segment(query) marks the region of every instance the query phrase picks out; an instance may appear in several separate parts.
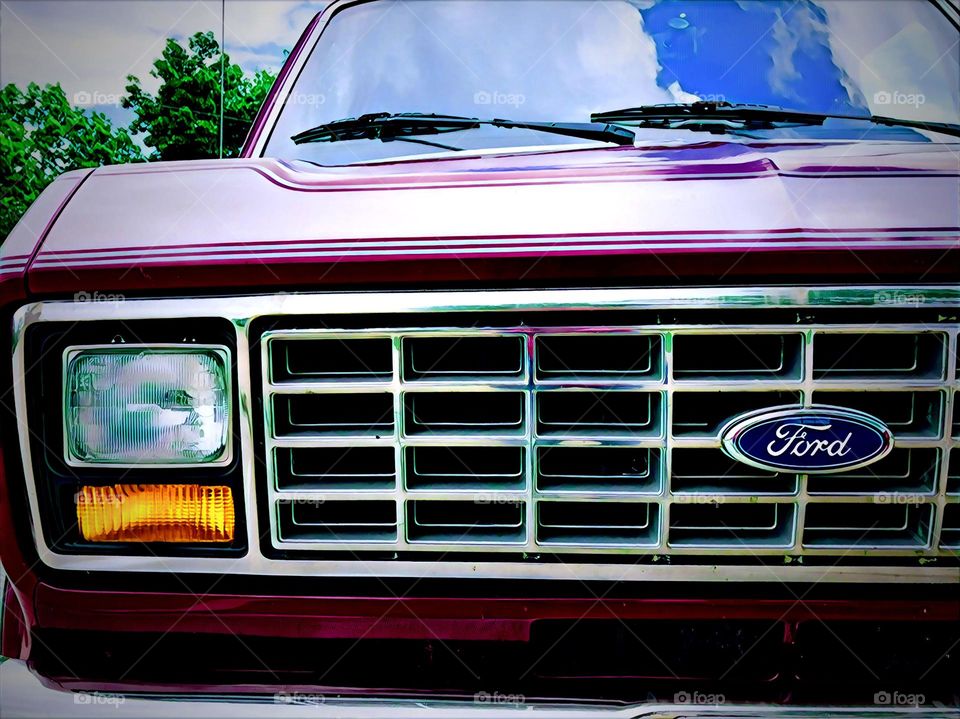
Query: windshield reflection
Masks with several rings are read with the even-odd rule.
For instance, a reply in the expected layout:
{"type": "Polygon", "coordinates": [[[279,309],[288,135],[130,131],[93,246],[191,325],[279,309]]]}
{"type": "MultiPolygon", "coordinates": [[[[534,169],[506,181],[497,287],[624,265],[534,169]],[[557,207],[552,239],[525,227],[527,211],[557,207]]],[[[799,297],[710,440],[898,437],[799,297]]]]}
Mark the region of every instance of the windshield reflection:
{"type": "MultiPolygon", "coordinates": [[[[322,123],[374,112],[420,112],[533,121],[586,122],[592,112],[639,105],[709,100],[776,105],[803,111],[867,116],[872,114],[951,123],[960,122],[960,60],[957,31],[928,0],[423,0],[380,0],[347,7],[331,19],[286,103],[265,154],[334,165],[438,150],[404,143],[362,140],[296,147],[289,136],[322,123]]],[[[584,142],[531,131],[484,129],[451,134],[450,143],[467,149],[584,142]]],[[[851,128],[840,123],[812,131],[817,136],[850,136],[851,128]]],[[[924,139],[920,134],[886,130],[898,137],[924,139]]],[[[885,131],[861,123],[860,133],[885,131]]]]}

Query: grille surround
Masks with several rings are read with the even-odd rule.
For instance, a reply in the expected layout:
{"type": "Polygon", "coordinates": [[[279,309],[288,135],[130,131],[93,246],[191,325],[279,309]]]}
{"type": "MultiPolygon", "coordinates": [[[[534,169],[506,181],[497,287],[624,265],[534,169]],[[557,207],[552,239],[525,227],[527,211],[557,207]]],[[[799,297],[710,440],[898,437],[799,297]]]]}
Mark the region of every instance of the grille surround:
{"type": "MultiPolygon", "coordinates": [[[[262,368],[275,367],[272,348],[304,341],[317,346],[365,338],[390,339],[393,361],[393,376],[335,383],[278,382],[268,371],[263,374],[267,490],[273,549],[323,553],[324,542],[283,542],[277,534],[275,503],[335,500],[357,490],[282,491],[276,483],[275,451],[299,447],[394,447],[397,479],[390,490],[364,492],[356,501],[395,501],[397,506],[396,540],[385,543],[401,557],[439,551],[454,564],[458,553],[489,554],[504,562],[581,555],[622,562],[625,556],[665,555],[752,559],[773,555],[836,557],[841,564],[848,552],[861,557],[953,556],[950,546],[938,544],[944,506],[953,500],[947,491],[948,455],[954,444],[949,421],[956,381],[956,364],[946,359],[956,340],[956,326],[834,324],[796,325],[630,325],[546,326],[497,326],[496,312],[482,319],[495,328],[415,326],[379,327],[368,331],[304,328],[269,330],[260,337],[262,368]],[[820,398],[853,393],[870,400],[897,395],[910,410],[913,430],[894,440],[909,469],[913,455],[926,458],[923,480],[897,484],[901,477],[864,479],[863,472],[821,477],[787,473],[771,478],[738,464],[729,487],[715,477],[698,488],[696,474],[675,475],[673,465],[678,452],[686,467],[697,450],[719,451],[723,401],[754,406],[809,406],[820,398]],[[331,394],[365,392],[394,395],[393,431],[375,439],[278,437],[270,410],[275,398],[288,393],[331,394]],[[418,448],[514,448],[522,451],[522,478],[509,486],[499,477],[485,484],[482,471],[464,486],[425,486],[409,463],[418,448]],[[904,354],[912,347],[935,347],[940,354],[918,356],[926,369],[916,377],[877,377],[869,371],[846,370],[837,377],[815,360],[818,337],[841,347],[873,334],[902,338],[904,354]],[[540,469],[550,450],[646,451],[648,476],[631,481],[571,481],[540,469]],[[909,505],[904,514],[920,515],[913,538],[885,541],[880,527],[863,533],[870,539],[844,540],[855,528],[823,540],[834,528],[805,527],[808,506],[833,505],[832,512],[870,515],[875,509],[861,505],[909,505]],[[499,376],[478,355],[476,375],[462,368],[467,355],[458,357],[459,370],[442,374],[421,366],[412,371],[411,346],[454,347],[461,337],[474,353],[482,352],[484,339],[494,344],[499,376]],[[417,523],[417,511],[445,501],[463,518],[468,502],[478,506],[475,525],[434,534],[417,523]],[[756,362],[769,368],[739,370],[723,357],[711,372],[710,348],[740,341],[744,358],[751,354],[751,338],[760,338],[756,362]],[[485,525],[481,505],[514,504],[522,510],[523,526],[485,525]],[[589,357],[603,357],[603,347],[638,347],[637,368],[616,359],[617,371],[605,371],[589,357]],[[465,403],[481,406],[471,420],[427,422],[415,409],[415,399],[429,395],[435,417],[444,412],[471,414],[465,403]],[[590,513],[603,516],[623,504],[636,507],[637,525],[591,523],[590,513]],[[542,508],[554,514],[567,503],[580,504],[582,524],[555,526],[544,520],[542,508]],[[692,418],[698,401],[719,400],[721,405],[699,429],[692,418]],[[562,347],[575,348],[576,371],[559,370],[562,347]],[[698,357],[682,356],[684,370],[676,372],[674,347],[693,346],[698,357]],[[512,337],[523,354],[519,367],[503,354],[512,337]],[[712,515],[717,526],[687,526],[683,517],[712,515]],[[492,417],[488,428],[476,419],[486,405],[492,417]],[[590,408],[609,403],[619,411],[595,412],[590,408]],[[930,415],[922,422],[913,417],[919,405],[930,415]],[[684,407],[684,423],[675,420],[675,405],[684,407]],[[743,526],[728,525],[726,517],[737,518],[743,526]]],[[[328,548],[362,554],[385,549],[382,541],[333,541],[328,548]]]]}
{"type": "MultiPolygon", "coordinates": [[[[378,555],[362,562],[352,553],[305,552],[299,554],[271,551],[261,442],[263,438],[258,342],[263,328],[279,319],[282,326],[337,326],[356,329],[358,316],[388,317],[384,326],[403,326],[397,319],[406,313],[442,326],[444,317],[469,315],[489,327],[499,312],[541,317],[551,313],[643,313],[655,322],[684,313],[699,317],[701,312],[745,313],[758,323],[767,323],[768,313],[797,330],[821,315],[830,328],[845,322],[856,327],[907,328],[922,321],[949,335],[945,421],[952,424],[951,438],[939,443],[956,455],[960,446],[960,412],[956,411],[958,389],[957,342],[960,290],[955,285],[903,286],[880,285],[853,287],[818,286],[633,289],[595,289],[269,294],[210,298],[129,299],[118,305],[64,301],[37,302],[22,306],[14,315],[12,344],[15,411],[22,419],[29,405],[27,376],[31,361],[26,335],[60,323],[192,321],[199,317],[227,319],[235,329],[237,389],[239,407],[238,458],[241,465],[248,552],[240,557],[121,557],[98,554],[61,554],[47,545],[38,497],[38,483],[27,424],[21,420],[16,429],[37,553],[44,566],[63,571],[228,574],[304,577],[416,577],[599,581],[713,581],[863,583],[894,582],[960,585],[960,568],[955,553],[936,563],[931,548],[868,557],[846,552],[843,567],[818,552],[806,552],[807,562],[790,561],[792,551],[742,560],[718,555],[681,557],[658,562],[652,553],[610,558],[574,555],[560,562],[509,561],[507,556],[465,554],[460,561],[440,561],[442,554],[378,555]]],[[[942,464],[936,506],[953,510],[960,504],[960,479],[951,468],[950,489],[943,495],[947,475],[942,464]]],[[[948,512],[951,548],[960,550],[960,512],[948,512]]],[[[901,385],[903,389],[930,389],[929,381],[901,385]]],[[[938,512],[933,533],[940,534],[943,514],[938,512]]]]}

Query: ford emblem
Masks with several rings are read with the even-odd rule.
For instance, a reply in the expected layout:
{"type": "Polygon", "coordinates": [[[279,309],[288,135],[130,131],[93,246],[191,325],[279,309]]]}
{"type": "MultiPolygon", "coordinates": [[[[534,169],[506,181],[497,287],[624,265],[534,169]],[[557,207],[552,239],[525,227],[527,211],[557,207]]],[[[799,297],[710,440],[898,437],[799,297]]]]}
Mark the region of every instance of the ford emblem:
{"type": "Polygon", "coordinates": [[[721,433],[723,451],[738,462],[765,470],[817,474],[837,472],[863,467],[881,459],[893,449],[893,438],[885,424],[869,414],[844,408],[824,405],[815,405],[807,408],[783,407],[768,408],[737,416],[726,424],[721,433]]]}

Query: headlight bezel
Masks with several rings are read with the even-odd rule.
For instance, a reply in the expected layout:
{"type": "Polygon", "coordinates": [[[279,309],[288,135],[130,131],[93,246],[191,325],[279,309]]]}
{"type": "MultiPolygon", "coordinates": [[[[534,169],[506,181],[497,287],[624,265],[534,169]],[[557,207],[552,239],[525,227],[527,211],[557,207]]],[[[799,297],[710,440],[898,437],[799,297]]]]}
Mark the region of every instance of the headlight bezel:
{"type": "Polygon", "coordinates": [[[61,378],[63,403],[62,407],[63,461],[69,467],[111,467],[121,469],[148,469],[153,468],[180,469],[230,466],[233,459],[233,385],[231,367],[231,353],[228,347],[220,344],[168,343],[133,343],[129,344],[106,344],[72,345],[63,349],[61,378]],[[89,461],[75,458],[71,449],[71,435],[69,401],[72,364],[84,354],[119,355],[135,355],[141,353],[160,355],[199,355],[212,352],[220,360],[226,398],[225,434],[221,451],[216,460],[199,462],[169,460],[127,462],[121,461],[89,461]]]}
{"type": "Polygon", "coordinates": [[[101,319],[28,323],[21,338],[23,358],[21,377],[25,414],[20,419],[22,439],[29,445],[29,465],[24,468],[37,511],[34,531],[43,536],[40,542],[54,555],[192,557],[236,557],[248,554],[247,508],[255,499],[247,494],[241,438],[240,388],[238,366],[237,327],[230,321],[221,317],[197,316],[186,322],[172,318],[147,318],[131,320],[101,319]],[[186,348],[218,347],[227,351],[226,373],[231,389],[229,408],[229,463],[149,465],[87,464],[76,466],[67,463],[65,451],[64,352],[67,348],[101,346],[136,348],[174,345],[186,348]],[[172,482],[231,487],[236,521],[233,543],[208,544],[87,542],[77,528],[76,495],[82,485],[107,486],[118,484],[168,484],[172,482]]]}

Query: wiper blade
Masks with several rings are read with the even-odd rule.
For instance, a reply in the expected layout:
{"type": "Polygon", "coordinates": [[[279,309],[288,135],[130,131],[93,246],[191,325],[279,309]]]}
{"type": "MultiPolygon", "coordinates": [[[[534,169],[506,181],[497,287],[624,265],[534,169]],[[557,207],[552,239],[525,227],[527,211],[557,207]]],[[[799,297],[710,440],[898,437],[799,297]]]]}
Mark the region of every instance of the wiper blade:
{"type": "Polygon", "coordinates": [[[960,137],[960,125],[895,118],[875,115],[855,115],[805,112],[773,106],[722,102],[695,102],[687,104],[672,104],[650,105],[593,113],[590,118],[595,122],[624,122],[652,128],[705,130],[712,132],[723,132],[725,127],[741,129],[770,128],[780,125],[822,125],[827,119],[837,119],[868,122],[879,125],[906,127],[937,132],[960,137]]]}
{"type": "Polygon", "coordinates": [[[592,120],[598,122],[609,122],[643,120],[679,121],[688,119],[697,120],[717,118],[748,122],[820,124],[826,119],[826,115],[789,110],[773,106],[742,104],[735,104],[727,102],[696,102],[685,104],[669,104],[647,105],[595,113],[590,116],[592,120]]]}
{"type": "Polygon", "coordinates": [[[295,144],[370,139],[385,141],[405,140],[424,135],[433,135],[475,129],[485,125],[510,129],[527,129],[549,133],[623,145],[633,145],[635,134],[629,129],[602,122],[576,123],[529,122],[501,119],[482,119],[449,115],[410,113],[384,113],[369,113],[356,118],[349,118],[319,125],[299,133],[291,137],[295,144]]]}

